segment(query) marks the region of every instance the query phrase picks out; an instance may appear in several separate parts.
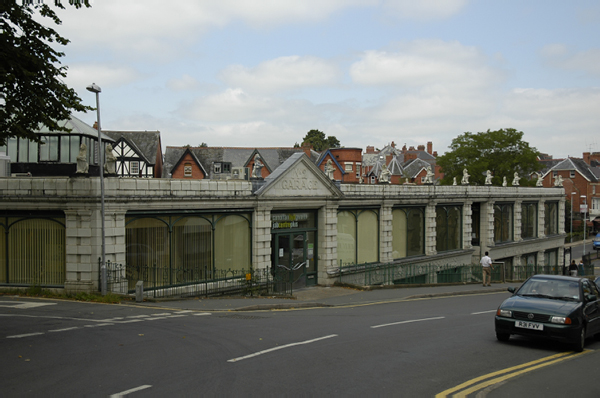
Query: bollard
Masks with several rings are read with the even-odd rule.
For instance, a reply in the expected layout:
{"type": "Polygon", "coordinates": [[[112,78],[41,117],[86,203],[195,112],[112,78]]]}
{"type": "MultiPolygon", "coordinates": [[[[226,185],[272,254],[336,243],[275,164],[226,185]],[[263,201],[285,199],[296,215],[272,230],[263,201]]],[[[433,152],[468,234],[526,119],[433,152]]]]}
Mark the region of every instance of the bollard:
{"type": "Polygon", "coordinates": [[[143,281],[138,281],[136,284],[135,290],[136,294],[136,302],[143,302],[143,281]]]}

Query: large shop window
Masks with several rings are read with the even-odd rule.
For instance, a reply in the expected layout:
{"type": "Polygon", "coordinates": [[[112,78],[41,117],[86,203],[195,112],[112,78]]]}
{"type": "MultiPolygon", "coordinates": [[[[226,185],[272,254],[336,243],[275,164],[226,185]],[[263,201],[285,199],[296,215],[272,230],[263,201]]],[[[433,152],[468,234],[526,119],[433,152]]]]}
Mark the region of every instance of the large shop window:
{"type": "Polygon", "coordinates": [[[494,242],[496,243],[509,242],[513,240],[513,204],[494,204],[494,242]]]}
{"type": "Polygon", "coordinates": [[[546,202],[544,206],[545,206],[545,218],[544,231],[545,235],[554,235],[558,234],[558,202],[546,202]]]}
{"type": "Polygon", "coordinates": [[[537,236],[537,203],[522,203],[521,208],[522,212],[521,221],[521,236],[523,239],[534,238],[537,236]]]}
{"type": "Polygon", "coordinates": [[[397,208],[392,211],[393,219],[392,242],[393,258],[396,259],[424,254],[424,208],[420,207],[408,207],[404,208],[397,208]]]}
{"type": "Polygon", "coordinates": [[[337,246],[338,260],[342,265],[364,263],[373,263],[379,261],[379,214],[377,209],[361,209],[359,210],[346,210],[338,212],[338,229],[337,246]]]}
{"type": "Polygon", "coordinates": [[[171,270],[176,270],[178,279],[182,279],[181,274],[185,275],[185,279],[211,279],[230,271],[236,272],[249,269],[251,262],[251,233],[250,214],[200,214],[194,215],[149,216],[128,216],[126,227],[126,254],[127,266],[130,271],[146,267],[162,269],[165,276],[171,270]]]}
{"type": "Polygon", "coordinates": [[[66,275],[66,256],[65,219],[64,215],[59,217],[53,216],[42,218],[30,217],[0,217],[0,228],[2,232],[0,242],[0,283],[23,285],[36,285],[52,287],[64,286],[66,275]]]}
{"type": "Polygon", "coordinates": [[[439,252],[461,249],[462,247],[462,207],[458,205],[441,205],[436,207],[436,250],[439,252]]]}

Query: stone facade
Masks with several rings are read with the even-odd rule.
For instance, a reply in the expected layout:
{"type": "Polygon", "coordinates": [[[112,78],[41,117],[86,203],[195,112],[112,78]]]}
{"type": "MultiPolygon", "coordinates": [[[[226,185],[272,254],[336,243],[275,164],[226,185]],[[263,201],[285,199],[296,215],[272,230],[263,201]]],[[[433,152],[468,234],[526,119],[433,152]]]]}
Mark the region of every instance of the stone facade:
{"type": "MultiPolygon", "coordinates": [[[[121,264],[126,262],[126,216],[131,211],[165,212],[197,210],[232,211],[245,211],[252,214],[251,266],[262,269],[271,266],[272,246],[271,212],[315,210],[317,217],[318,284],[333,285],[338,264],[338,211],[342,208],[377,208],[379,216],[379,263],[466,264],[477,261],[484,251],[489,251],[492,258],[514,258],[516,263],[526,254],[537,253],[537,264],[542,264],[546,250],[558,250],[559,265],[563,254],[565,197],[563,189],[547,188],[477,186],[442,186],[334,184],[302,153],[293,156],[267,178],[259,190],[249,181],[230,180],[226,181],[118,178],[105,178],[105,235],[107,260],[121,264]],[[392,213],[394,206],[415,206],[425,207],[424,255],[394,260],[392,253],[392,213]],[[438,253],[436,247],[436,206],[441,204],[459,204],[462,209],[461,249],[438,253]],[[495,202],[514,203],[514,239],[510,242],[494,244],[494,206],[495,202]],[[521,205],[523,201],[538,203],[537,238],[521,240],[521,205]],[[550,236],[544,236],[544,203],[548,201],[558,202],[558,234],[550,236]],[[480,246],[470,245],[473,228],[472,207],[475,202],[480,206],[480,246]]],[[[5,212],[18,211],[34,212],[51,210],[64,212],[66,237],[66,272],[65,289],[87,291],[98,289],[98,260],[101,256],[101,211],[99,178],[1,178],[0,183],[0,201],[5,212]]]]}

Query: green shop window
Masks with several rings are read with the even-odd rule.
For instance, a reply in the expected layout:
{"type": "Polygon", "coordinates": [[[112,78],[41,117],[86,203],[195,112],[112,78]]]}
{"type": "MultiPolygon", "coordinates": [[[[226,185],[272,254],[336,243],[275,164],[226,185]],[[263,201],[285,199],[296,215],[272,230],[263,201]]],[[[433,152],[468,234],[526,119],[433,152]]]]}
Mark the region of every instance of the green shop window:
{"type": "Polygon", "coordinates": [[[411,256],[424,255],[424,207],[404,207],[393,209],[392,214],[393,218],[392,227],[392,242],[393,258],[397,259],[411,256]]]}
{"type": "Polygon", "coordinates": [[[342,210],[338,211],[337,238],[337,246],[338,260],[342,265],[364,263],[374,263],[379,261],[379,213],[378,209],[357,209],[353,210],[342,210]]]}
{"type": "Polygon", "coordinates": [[[462,249],[462,206],[458,205],[440,205],[436,207],[436,250],[439,252],[462,249]]]}

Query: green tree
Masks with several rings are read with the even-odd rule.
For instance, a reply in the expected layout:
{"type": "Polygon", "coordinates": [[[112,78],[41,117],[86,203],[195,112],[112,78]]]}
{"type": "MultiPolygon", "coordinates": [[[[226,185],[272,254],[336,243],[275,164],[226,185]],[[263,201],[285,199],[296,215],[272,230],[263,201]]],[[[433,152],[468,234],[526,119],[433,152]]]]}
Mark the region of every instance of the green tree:
{"type": "MultiPolygon", "coordinates": [[[[69,118],[72,111],[85,111],[95,109],[81,104],[81,98],[61,80],[66,77],[67,66],[61,66],[59,58],[65,55],[51,47],[54,43],[64,46],[70,41],[60,35],[53,29],[37,22],[33,17],[36,10],[44,17],[50,18],[56,25],[60,25],[61,21],[51,7],[41,2],[23,1],[17,4],[17,0],[1,0],[0,5],[0,28],[1,32],[0,49],[0,130],[0,145],[4,145],[9,137],[20,137],[39,142],[39,137],[34,133],[42,124],[55,131],[69,131],[58,125],[57,121],[69,118]]],[[[89,0],[69,0],[70,4],[78,8],[84,6],[89,7],[89,0]]],[[[54,0],[56,7],[65,8],[59,0],[54,0]]]]}
{"type": "Polygon", "coordinates": [[[487,170],[491,171],[493,176],[492,185],[502,185],[503,177],[506,177],[508,184],[512,183],[514,173],[517,172],[521,178],[520,185],[532,186],[536,182],[528,180],[529,174],[542,168],[538,161],[539,152],[522,139],[524,133],[511,128],[494,131],[480,132],[475,134],[467,132],[453,139],[450,148],[452,150],[437,158],[437,163],[441,168],[444,175],[441,183],[447,185],[452,184],[454,176],[459,183],[463,174],[463,169],[467,169],[470,176],[470,184],[484,185],[487,170]]]}
{"type": "Polygon", "coordinates": [[[340,147],[340,143],[338,139],[334,136],[327,136],[321,131],[313,129],[309,131],[303,139],[303,143],[309,142],[313,146],[314,150],[320,152],[326,150],[330,148],[336,148],[340,147]]]}

